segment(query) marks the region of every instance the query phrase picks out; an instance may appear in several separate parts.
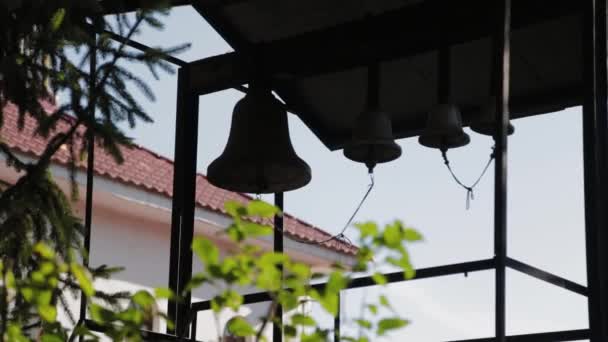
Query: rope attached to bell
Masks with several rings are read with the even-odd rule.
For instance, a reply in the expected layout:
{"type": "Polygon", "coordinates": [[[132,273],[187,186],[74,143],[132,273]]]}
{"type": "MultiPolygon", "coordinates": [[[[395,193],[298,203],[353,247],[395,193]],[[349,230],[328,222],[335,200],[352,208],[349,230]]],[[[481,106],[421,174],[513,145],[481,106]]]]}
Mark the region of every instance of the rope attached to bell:
{"type": "Polygon", "coordinates": [[[362,198],[358,204],[355,210],[350,217],[339,233],[328,238],[323,240],[314,241],[310,241],[301,239],[294,237],[289,237],[298,242],[311,245],[321,245],[329,242],[335,240],[340,240],[352,244],[352,242],[345,234],[346,230],[351,226],[352,222],[360,210],[363,206],[375,186],[375,180],[373,172],[368,173],[370,180],[370,182],[362,198]]]}
{"type": "MultiPolygon", "coordinates": [[[[446,103],[450,103],[451,77],[451,54],[450,47],[446,46],[439,49],[438,64],[438,76],[437,80],[438,86],[438,98],[439,102],[446,103]]],[[[451,147],[447,140],[447,136],[443,136],[441,140],[441,147],[439,148],[445,165],[455,182],[464,189],[466,190],[466,210],[470,210],[471,201],[474,200],[474,190],[486,173],[495,158],[494,147],[492,147],[492,152],[486,164],[481,173],[475,181],[471,185],[467,185],[459,179],[452,168],[449,160],[447,156],[447,150],[451,147]]]]}
{"type": "MultiPolygon", "coordinates": [[[[373,156],[376,148],[372,143],[367,147],[367,155],[366,160],[362,161],[367,168],[370,182],[363,196],[354,211],[338,234],[334,235],[322,240],[314,241],[308,241],[296,238],[295,240],[302,243],[314,245],[321,245],[334,240],[340,240],[352,244],[352,242],[345,234],[346,230],[350,227],[354,219],[366,201],[375,186],[374,169],[378,162],[373,156]]],[[[373,62],[369,63],[367,73],[366,110],[371,111],[379,109],[380,95],[380,73],[378,61],[373,62]]],[[[400,148],[397,156],[400,155],[400,148]]]]}
{"type": "Polygon", "coordinates": [[[470,203],[474,198],[474,190],[481,180],[486,173],[495,158],[494,146],[492,148],[492,152],[486,164],[481,173],[476,180],[472,185],[468,186],[461,181],[457,176],[453,170],[447,157],[447,149],[441,149],[442,156],[444,163],[446,167],[457,184],[466,190],[466,209],[469,210],[470,208],[470,203]]]}

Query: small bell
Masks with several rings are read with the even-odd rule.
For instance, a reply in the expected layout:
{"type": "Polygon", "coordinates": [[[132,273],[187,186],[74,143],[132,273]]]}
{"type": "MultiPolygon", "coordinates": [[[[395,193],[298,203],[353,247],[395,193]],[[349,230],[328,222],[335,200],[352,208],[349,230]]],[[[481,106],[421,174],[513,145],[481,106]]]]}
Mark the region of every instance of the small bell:
{"type": "Polygon", "coordinates": [[[380,111],[364,111],[357,119],[353,128],[352,140],[344,149],[344,155],[349,159],[357,162],[364,163],[371,169],[377,164],[391,161],[397,159],[402,153],[401,147],[393,140],[392,128],[391,121],[387,113],[380,111]]]}
{"type": "Polygon", "coordinates": [[[311,169],[304,161],[297,156],[290,140],[287,114],[280,103],[267,88],[260,88],[256,85],[252,85],[249,92],[236,105],[234,109],[231,128],[227,144],[222,154],[209,165],[207,172],[208,179],[211,184],[230,191],[249,193],[274,193],[295,190],[308,184],[311,179],[311,169]]]}
{"type": "Polygon", "coordinates": [[[455,105],[447,104],[441,104],[434,108],[429,114],[427,120],[427,126],[424,132],[419,138],[419,143],[424,146],[444,150],[460,147],[467,145],[470,141],[469,135],[464,132],[462,126],[462,119],[459,109],[455,105]]]}
{"type": "MultiPolygon", "coordinates": [[[[492,99],[486,104],[482,107],[478,114],[475,118],[470,126],[471,130],[483,135],[494,136],[496,128],[496,101],[492,99]]],[[[514,132],[514,126],[509,122],[507,130],[507,134],[511,136],[514,132]]]]}
{"type": "Polygon", "coordinates": [[[365,164],[371,174],[376,164],[388,162],[396,159],[401,156],[402,151],[400,146],[394,140],[391,119],[387,113],[378,109],[379,105],[380,72],[378,63],[373,63],[368,66],[366,110],[357,117],[352,129],[352,139],[346,146],[343,151],[344,154],[348,159],[365,164]]]}

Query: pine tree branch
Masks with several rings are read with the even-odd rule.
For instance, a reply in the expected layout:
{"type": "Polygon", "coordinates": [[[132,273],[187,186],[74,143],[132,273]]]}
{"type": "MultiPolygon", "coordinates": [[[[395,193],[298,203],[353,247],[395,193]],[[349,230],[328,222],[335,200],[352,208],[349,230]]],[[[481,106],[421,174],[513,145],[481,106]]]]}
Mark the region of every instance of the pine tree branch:
{"type": "Polygon", "coordinates": [[[17,171],[21,171],[25,169],[27,165],[26,164],[26,163],[22,161],[12,152],[10,148],[6,143],[0,142],[0,152],[1,152],[5,154],[7,158],[7,162],[9,165],[13,165],[16,169],[17,171]]]}

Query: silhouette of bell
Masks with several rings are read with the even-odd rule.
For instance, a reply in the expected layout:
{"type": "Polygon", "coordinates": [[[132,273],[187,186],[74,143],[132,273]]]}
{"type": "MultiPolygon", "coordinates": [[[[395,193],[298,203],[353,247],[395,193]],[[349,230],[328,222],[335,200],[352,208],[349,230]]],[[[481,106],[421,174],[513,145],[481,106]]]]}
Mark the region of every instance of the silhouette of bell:
{"type": "MultiPolygon", "coordinates": [[[[471,130],[483,135],[494,136],[496,122],[496,101],[492,99],[487,104],[483,106],[478,114],[474,119],[470,126],[471,130]]],[[[512,135],[514,132],[514,126],[509,122],[507,130],[507,135],[512,135]]]]}
{"type": "Polygon", "coordinates": [[[216,186],[230,191],[250,193],[273,193],[294,190],[304,186],[311,180],[311,169],[304,161],[297,156],[290,140],[287,114],[282,105],[267,88],[262,88],[252,85],[247,95],[236,104],[233,113],[231,128],[227,144],[222,154],[208,166],[207,176],[210,183],[216,186]]]}
{"type": "Polygon", "coordinates": [[[392,125],[390,116],[384,111],[378,110],[379,106],[380,88],[380,67],[378,63],[372,63],[368,65],[367,82],[367,87],[366,110],[356,118],[355,122],[352,129],[352,139],[344,148],[343,153],[348,159],[365,164],[371,174],[376,164],[388,162],[397,159],[402,153],[400,146],[395,143],[392,131],[392,125]]]}
{"type": "Polygon", "coordinates": [[[345,156],[349,159],[358,162],[365,163],[371,170],[376,164],[388,162],[396,159],[400,156],[402,152],[401,148],[393,139],[391,119],[386,112],[370,110],[362,113],[356,120],[352,133],[352,140],[343,150],[345,156]]]}
{"type": "Polygon", "coordinates": [[[447,104],[441,104],[434,108],[429,114],[427,120],[427,126],[423,134],[419,138],[419,143],[424,146],[444,150],[455,148],[467,145],[470,141],[469,135],[464,132],[462,128],[462,120],[460,111],[455,105],[447,104]]]}

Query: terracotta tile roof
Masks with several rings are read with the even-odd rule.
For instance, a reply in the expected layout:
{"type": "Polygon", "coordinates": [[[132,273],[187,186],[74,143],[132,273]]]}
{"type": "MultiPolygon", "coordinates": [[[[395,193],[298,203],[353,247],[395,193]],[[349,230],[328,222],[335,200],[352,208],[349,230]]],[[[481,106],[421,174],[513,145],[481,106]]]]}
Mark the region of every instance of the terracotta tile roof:
{"type": "MultiPolygon", "coordinates": [[[[95,155],[95,173],[100,176],[131,185],[172,198],[173,162],[169,159],[159,155],[143,147],[135,145],[131,147],[122,146],[121,150],[125,161],[121,164],[116,163],[110,155],[101,149],[97,149],[95,155]]],[[[14,105],[10,104],[4,108],[4,123],[0,131],[0,139],[14,150],[39,157],[45,148],[47,139],[35,134],[36,125],[34,119],[30,117],[26,118],[23,130],[19,130],[17,124],[17,109],[14,105]]],[[[226,214],[223,205],[225,201],[231,200],[245,203],[253,198],[244,194],[227,191],[216,187],[210,184],[204,175],[198,173],[197,178],[196,202],[198,206],[219,213],[226,214]]],[[[290,215],[286,214],[285,219],[285,232],[288,237],[310,242],[327,240],[331,235],[321,229],[290,215]]],[[[332,240],[321,245],[330,250],[345,254],[353,254],[357,252],[357,247],[344,241],[338,240],[332,240]]],[[[69,154],[68,148],[63,148],[54,157],[54,161],[64,165],[68,162],[69,154]]],[[[58,123],[57,131],[63,131],[68,129],[70,119],[67,117],[58,123]]],[[[53,110],[52,105],[48,105],[48,112],[53,110]]],[[[78,167],[86,168],[84,163],[78,167]]]]}

